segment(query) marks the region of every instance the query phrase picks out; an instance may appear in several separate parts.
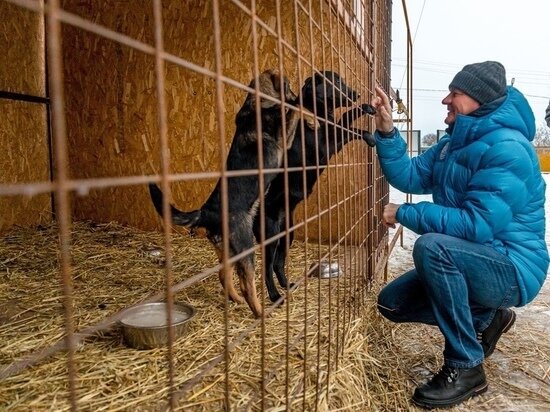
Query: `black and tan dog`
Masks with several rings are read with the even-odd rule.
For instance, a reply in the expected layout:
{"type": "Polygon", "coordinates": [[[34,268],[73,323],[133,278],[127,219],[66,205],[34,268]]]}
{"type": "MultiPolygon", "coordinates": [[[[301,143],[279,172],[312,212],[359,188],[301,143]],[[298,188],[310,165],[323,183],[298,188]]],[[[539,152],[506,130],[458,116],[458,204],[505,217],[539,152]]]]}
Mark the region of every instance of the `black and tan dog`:
{"type": "MultiPolygon", "coordinates": [[[[289,168],[314,166],[319,165],[322,171],[327,165],[331,156],[340,151],[344,144],[354,139],[362,139],[371,147],[375,145],[374,137],[367,131],[350,127],[353,121],[363,115],[376,113],[375,109],[367,103],[349,110],[343,114],[335,126],[334,109],[351,106],[360,96],[354,90],[347,86],[339,74],[329,71],[325,71],[307,79],[301,90],[303,108],[313,112],[315,107],[321,125],[317,128],[303,127],[303,133],[297,133],[292,145],[287,152],[289,168]],[[304,141],[305,154],[302,149],[302,140],[304,141]]],[[[265,238],[270,239],[286,229],[285,213],[285,193],[284,174],[280,173],[273,181],[265,200],[265,238]]],[[[274,271],[282,288],[287,288],[287,279],[284,272],[284,266],[286,258],[286,247],[284,237],[278,240],[267,244],[264,260],[265,280],[270,299],[274,302],[281,297],[274,283],[273,276],[274,271]]],[[[303,171],[293,171],[288,173],[289,228],[293,226],[293,212],[298,204],[311,194],[318,177],[316,167],[306,171],[306,184],[304,188],[303,171]]],[[[255,235],[258,242],[260,237],[260,216],[256,215],[254,226],[255,235]]],[[[291,230],[288,241],[292,243],[295,234],[291,230]]]]}
{"type": "MultiPolygon", "coordinates": [[[[280,101],[294,102],[297,96],[291,91],[288,80],[284,77],[283,82],[277,71],[271,70],[262,73],[258,78],[258,87],[261,92],[279,100],[279,103],[262,97],[260,103],[262,139],[263,169],[278,168],[281,163],[284,147],[283,121],[280,101]],[[281,91],[281,82],[285,89],[281,91]]],[[[255,174],[228,178],[228,193],[229,255],[234,256],[254,246],[253,224],[259,201],[259,176],[255,174]]],[[[228,155],[226,163],[228,171],[245,170],[257,170],[260,166],[258,159],[258,130],[256,118],[256,96],[250,92],[236,116],[236,131],[228,155]]],[[[205,228],[207,237],[215,247],[221,262],[223,244],[222,233],[222,218],[221,181],[220,179],[211,195],[199,210],[184,212],[171,206],[173,223],[191,228],[205,228]]],[[[242,294],[256,317],[262,316],[262,308],[256,295],[255,276],[255,253],[251,252],[235,263],[242,294]]],[[[292,145],[300,114],[295,110],[286,110],[286,130],[287,148],[292,145]]],[[[241,303],[242,299],[235,290],[233,283],[232,270],[227,273],[222,269],[219,273],[219,279],[233,301],[241,303]]],[[[162,215],[163,195],[156,185],[149,184],[150,194],[157,212],[162,215]]],[[[277,173],[264,174],[264,193],[268,191],[270,184],[277,173]]],[[[249,87],[254,88],[256,82],[252,81],[249,87]]]]}

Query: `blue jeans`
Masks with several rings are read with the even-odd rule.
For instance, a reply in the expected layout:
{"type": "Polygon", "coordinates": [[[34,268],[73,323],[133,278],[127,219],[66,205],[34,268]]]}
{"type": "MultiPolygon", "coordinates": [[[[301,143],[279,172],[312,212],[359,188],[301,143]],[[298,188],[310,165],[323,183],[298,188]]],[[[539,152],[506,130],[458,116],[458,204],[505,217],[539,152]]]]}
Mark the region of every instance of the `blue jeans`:
{"type": "Polygon", "coordinates": [[[444,359],[448,366],[459,368],[471,368],[483,362],[483,349],[477,338],[477,333],[488,327],[498,309],[515,306],[520,303],[520,295],[515,268],[507,256],[498,252],[493,248],[442,234],[429,233],[419,237],[414,245],[413,254],[415,268],[395,279],[382,289],[378,298],[378,308],[382,315],[394,322],[417,322],[438,326],[445,338],[444,359]]]}

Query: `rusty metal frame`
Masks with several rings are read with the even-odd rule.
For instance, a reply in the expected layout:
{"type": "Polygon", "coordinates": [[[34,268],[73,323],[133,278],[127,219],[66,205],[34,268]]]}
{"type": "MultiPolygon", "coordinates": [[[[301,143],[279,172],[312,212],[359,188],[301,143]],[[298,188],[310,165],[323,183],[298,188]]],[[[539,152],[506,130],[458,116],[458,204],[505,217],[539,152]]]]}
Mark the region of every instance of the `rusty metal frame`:
{"type": "MultiPolygon", "coordinates": [[[[256,101],[262,98],[284,103],[247,86],[223,74],[221,62],[220,0],[212,0],[215,54],[215,70],[210,70],[167,52],[163,46],[162,0],[153,0],[154,30],[154,45],[149,45],[63,10],[59,0],[1,0],[36,12],[45,16],[47,33],[47,60],[56,174],[51,181],[20,184],[0,184],[0,196],[24,195],[31,196],[43,193],[54,193],[59,231],[61,288],[64,298],[65,338],[58,341],[0,369],[0,380],[10,377],[60,351],[66,351],[70,409],[77,410],[75,352],[85,339],[111,327],[124,315],[121,311],[77,332],[73,320],[73,304],[71,249],[71,220],[69,194],[74,191],[85,194],[91,189],[158,182],[167,200],[170,196],[170,182],[221,177],[223,215],[228,216],[227,179],[233,176],[258,175],[261,183],[265,173],[303,171],[304,181],[306,171],[315,170],[318,177],[321,172],[318,159],[316,167],[290,168],[285,155],[282,167],[255,171],[226,171],[225,126],[223,119],[223,95],[225,86],[231,86],[255,95],[256,101]],[[61,24],[70,25],[150,55],[154,56],[158,102],[158,121],[160,134],[161,174],[83,179],[70,179],[68,172],[68,157],[61,42],[61,24]],[[166,61],[216,80],[216,103],[220,157],[220,173],[170,173],[170,155],[168,147],[164,68],[166,61]]],[[[357,227],[377,225],[365,215],[358,216],[355,210],[364,205],[370,193],[376,197],[376,188],[353,191],[344,185],[327,208],[321,211],[321,198],[305,200],[317,203],[320,212],[289,228],[287,207],[286,231],[272,238],[265,240],[265,228],[261,228],[262,243],[230,258],[228,239],[228,219],[223,219],[223,261],[177,284],[173,280],[172,253],[172,233],[169,203],[164,201],[164,244],[166,252],[165,288],[163,292],[150,295],[139,303],[165,299],[168,303],[168,322],[173,317],[170,308],[175,293],[213,274],[222,268],[227,268],[245,255],[259,251],[263,256],[266,244],[284,238],[288,249],[288,233],[303,227],[306,235],[316,221],[320,239],[320,218],[334,210],[338,212],[336,222],[329,221],[329,227],[336,223],[339,238],[330,240],[329,252],[322,254],[319,250],[318,259],[340,259],[341,249],[347,251],[357,244],[357,251],[349,257],[344,252],[343,264],[354,263],[349,276],[328,281],[336,283],[336,297],[329,292],[328,301],[329,312],[336,305],[337,316],[335,337],[329,324],[329,343],[334,340],[336,348],[332,369],[329,354],[327,375],[323,382],[320,377],[320,341],[317,342],[317,360],[307,358],[308,321],[321,318],[321,299],[319,294],[316,313],[308,313],[308,300],[306,294],[303,330],[291,337],[287,322],[285,339],[287,356],[268,371],[265,364],[265,318],[283,303],[282,299],[267,307],[263,280],[261,284],[262,304],[267,308],[261,317],[253,322],[233,340],[229,339],[227,290],[224,305],[225,339],[223,352],[204,365],[200,372],[179,388],[174,385],[173,333],[169,333],[167,379],[169,390],[165,407],[175,409],[178,402],[205,376],[221,363],[225,363],[225,409],[231,409],[229,354],[259,327],[262,335],[261,376],[261,392],[250,399],[249,407],[260,398],[260,406],[264,410],[266,386],[284,364],[286,381],[289,381],[288,348],[303,339],[305,352],[303,367],[305,372],[310,362],[317,365],[317,378],[315,383],[316,405],[323,390],[328,392],[332,370],[337,370],[347,330],[352,319],[360,316],[360,308],[365,302],[365,269],[370,266],[373,277],[386,266],[384,261],[359,253],[366,246],[373,247],[377,234],[374,228],[361,239],[354,238],[357,227]],[[359,289],[357,302],[341,309],[341,295],[354,295],[359,289]],[[345,228],[351,215],[355,223],[345,228]]],[[[297,25],[299,12],[308,16],[310,36],[309,52],[313,56],[313,30],[320,30],[322,46],[330,45],[330,56],[322,55],[323,64],[343,61],[340,46],[357,40],[350,28],[345,26],[346,17],[337,23],[337,40],[327,36],[325,32],[327,22],[314,20],[311,2],[293,0],[294,18],[297,25]]],[[[251,18],[254,55],[254,75],[259,74],[257,29],[261,28],[276,37],[280,56],[283,46],[296,55],[299,68],[302,64],[315,70],[313,59],[309,61],[300,54],[299,34],[295,32],[297,48],[293,48],[281,35],[281,0],[276,0],[278,27],[274,30],[256,15],[256,0],[252,0],[250,8],[238,0],[229,0],[251,18]]],[[[361,0],[372,28],[366,44],[359,45],[359,53],[368,60],[372,73],[376,64],[376,31],[378,4],[381,0],[361,0]]],[[[370,166],[354,156],[352,162],[326,166],[329,182],[338,180],[340,173],[348,174],[354,181],[360,174],[359,169],[370,166]]],[[[363,89],[370,89],[363,79],[369,79],[371,90],[374,83],[368,74],[345,62],[345,76],[357,79],[363,89]]],[[[291,293],[303,284],[304,294],[311,271],[304,267],[303,275],[287,293],[291,293]]],[[[334,10],[334,6],[340,4],[338,0],[321,1],[322,10],[334,10]]],[[[302,405],[306,405],[306,376],[304,372],[302,405]]],[[[288,386],[285,395],[287,406],[297,394],[290,394],[288,386]]],[[[340,126],[322,119],[318,119],[336,130],[340,126]]],[[[406,98],[412,115],[412,95],[406,98]]],[[[341,139],[348,139],[351,131],[343,131],[341,139]]],[[[287,321],[289,317],[289,299],[285,302],[287,321]]],[[[333,19],[329,19],[330,33],[334,32],[333,19]]],[[[261,121],[259,110],[256,114],[261,134],[261,121]]],[[[374,185],[382,177],[373,173],[374,185]]],[[[261,138],[258,150],[261,165],[261,138]]],[[[283,109],[301,110],[288,105],[283,109]]],[[[261,201],[259,213],[265,213],[261,201]]],[[[283,71],[282,58],[278,68],[283,71]]],[[[288,178],[284,185],[288,190],[288,178]]]]}

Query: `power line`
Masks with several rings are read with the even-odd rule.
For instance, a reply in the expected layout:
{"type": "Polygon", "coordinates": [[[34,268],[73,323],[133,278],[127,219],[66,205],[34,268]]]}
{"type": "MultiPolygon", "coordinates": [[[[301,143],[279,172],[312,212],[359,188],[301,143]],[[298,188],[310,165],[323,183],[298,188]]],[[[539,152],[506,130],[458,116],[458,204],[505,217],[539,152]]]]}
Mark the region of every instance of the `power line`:
{"type": "MultiPolygon", "coordinates": [[[[415,63],[423,64],[429,66],[436,66],[452,68],[453,70],[461,68],[462,64],[436,61],[417,59],[415,59],[415,63]]],[[[511,73],[517,73],[528,74],[533,76],[544,77],[550,77],[550,73],[546,70],[528,70],[522,69],[508,68],[507,71],[511,73]]],[[[406,59],[400,58],[394,58],[391,62],[406,62],[406,59]]],[[[405,67],[402,64],[398,66],[405,67]]],[[[399,65],[394,63],[392,64],[399,65]]]]}
{"type": "MultiPolygon", "coordinates": [[[[411,90],[421,92],[439,92],[448,93],[449,91],[450,90],[440,89],[436,89],[418,88],[414,88],[411,90]]],[[[550,97],[549,96],[535,95],[523,93],[521,93],[525,96],[536,98],[549,99],[550,99],[550,97]]]]}
{"type": "MultiPolygon", "coordinates": [[[[516,80],[526,84],[536,84],[544,86],[550,85],[550,82],[541,80],[537,80],[537,76],[538,78],[543,77],[550,79],[550,75],[542,76],[534,75],[535,76],[525,75],[520,75],[513,71],[508,70],[508,75],[516,78],[516,80]],[[528,80],[521,80],[522,78],[526,78],[528,80]]],[[[440,68],[420,67],[416,64],[413,68],[413,70],[444,74],[455,74],[458,70],[445,70],[440,68]]],[[[397,63],[392,63],[393,66],[400,67],[406,67],[406,65],[397,63]]]]}

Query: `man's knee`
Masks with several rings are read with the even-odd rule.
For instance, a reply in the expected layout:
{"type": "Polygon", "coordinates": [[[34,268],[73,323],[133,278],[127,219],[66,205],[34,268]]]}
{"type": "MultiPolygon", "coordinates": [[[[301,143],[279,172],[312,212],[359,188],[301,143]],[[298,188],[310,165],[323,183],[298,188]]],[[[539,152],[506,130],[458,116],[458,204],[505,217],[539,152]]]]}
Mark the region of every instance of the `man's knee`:
{"type": "Polygon", "coordinates": [[[450,238],[449,236],[435,233],[428,233],[420,236],[416,241],[413,248],[413,253],[412,253],[415,266],[420,272],[423,272],[425,262],[434,258],[439,260],[446,248],[446,245],[450,238]]]}
{"type": "Polygon", "coordinates": [[[440,239],[442,235],[434,233],[428,233],[423,235],[422,235],[415,241],[413,249],[413,258],[416,259],[419,257],[425,256],[426,253],[430,253],[437,249],[441,243],[440,239]]]}
{"type": "Polygon", "coordinates": [[[386,287],[381,290],[378,296],[377,307],[380,313],[386,318],[394,322],[399,322],[400,317],[397,311],[396,305],[395,305],[393,293],[391,293],[390,288],[386,287]]]}

